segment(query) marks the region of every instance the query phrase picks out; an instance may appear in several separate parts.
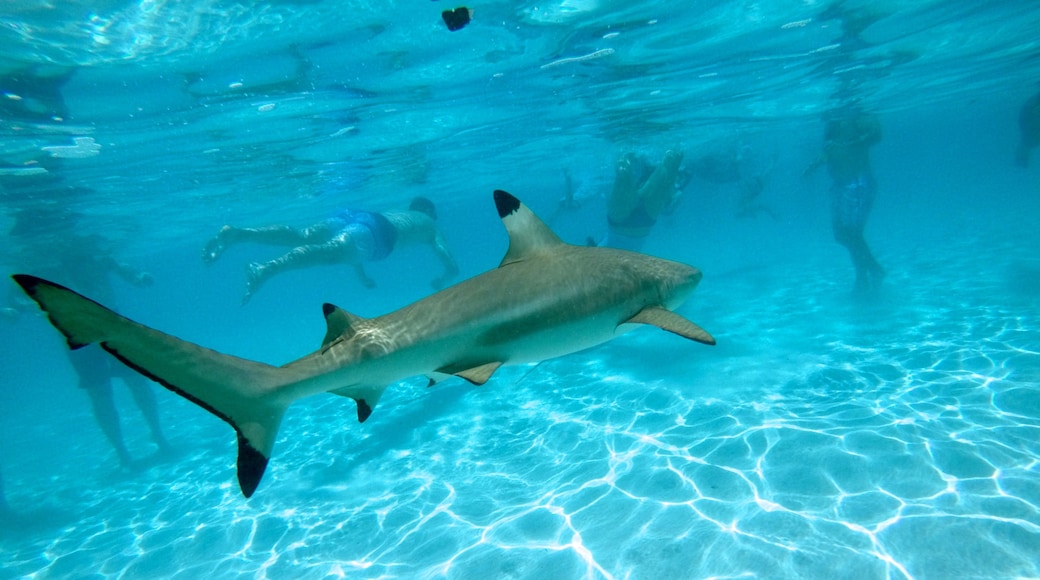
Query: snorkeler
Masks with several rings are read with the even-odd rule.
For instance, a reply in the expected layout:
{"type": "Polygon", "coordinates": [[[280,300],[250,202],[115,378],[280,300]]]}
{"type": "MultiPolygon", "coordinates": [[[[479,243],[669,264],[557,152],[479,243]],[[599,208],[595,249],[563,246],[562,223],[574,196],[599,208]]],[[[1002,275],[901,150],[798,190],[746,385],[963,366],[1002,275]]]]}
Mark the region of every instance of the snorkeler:
{"type": "Polygon", "coordinates": [[[848,250],[856,272],[855,289],[858,294],[877,291],[886,273],[874,257],[864,237],[864,229],[876,196],[876,185],[870,162],[869,149],[881,141],[882,134],[881,126],[876,116],[855,109],[832,114],[825,125],[824,148],[819,158],[806,169],[806,174],[825,164],[832,180],[831,193],[832,224],[835,240],[848,250]]]}
{"type": "MultiPolygon", "coordinates": [[[[137,288],[152,284],[151,276],[113,258],[110,251],[112,243],[97,235],[83,234],[78,214],[56,203],[23,208],[15,213],[15,222],[9,234],[15,243],[11,256],[16,265],[44,275],[51,275],[68,285],[80,288],[98,300],[112,300],[114,292],[108,278],[113,273],[137,288]]],[[[78,377],[78,386],[89,396],[94,418],[124,467],[132,465],[133,459],[125,443],[118,413],[113,396],[113,380],[120,379],[125,383],[151,431],[152,437],[160,452],[167,453],[172,449],[162,432],[155,395],[150,382],[108,356],[98,345],[90,345],[80,349],[67,351],[68,359],[78,377]]],[[[0,309],[3,318],[12,319],[24,313],[35,313],[36,309],[23,300],[15,300],[13,292],[9,297],[7,307],[0,309]]]]}
{"type": "Polygon", "coordinates": [[[1020,139],[1016,154],[1016,163],[1022,168],[1028,167],[1031,151],[1040,144],[1040,92],[1026,101],[1021,108],[1019,117],[1020,139]]]}
{"type": "Polygon", "coordinates": [[[607,236],[602,245],[635,251],[640,250],[660,215],[673,209],[679,198],[680,184],[679,168],[684,154],[680,151],[668,150],[660,164],[655,167],[643,158],[631,153],[622,156],[617,165],[614,185],[608,200],[607,217],[607,236]]]}
{"type": "Polygon", "coordinates": [[[296,247],[280,257],[264,263],[253,263],[248,266],[247,288],[243,298],[243,305],[271,277],[285,271],[319,265],[351,264],[364,287],[373,288],[375,283],[364,270],[364,263],[385,259],[395,248],[416,244],[428,244],[433,248],[444,268],[443,274],[433,280],[432,284],[437,290],[443,287],[459,272],[456,263],[436,225],[436,210],[432,201],[423,197],[415,197],[406,211],[390,211],[379,213],[347,209],[342,210],[323,222],[301,229],[283,225],[276,225],[253,228],[225,226],[204,246],[203,261],[212,264],[231,245],[248,242],[296,247]]]}

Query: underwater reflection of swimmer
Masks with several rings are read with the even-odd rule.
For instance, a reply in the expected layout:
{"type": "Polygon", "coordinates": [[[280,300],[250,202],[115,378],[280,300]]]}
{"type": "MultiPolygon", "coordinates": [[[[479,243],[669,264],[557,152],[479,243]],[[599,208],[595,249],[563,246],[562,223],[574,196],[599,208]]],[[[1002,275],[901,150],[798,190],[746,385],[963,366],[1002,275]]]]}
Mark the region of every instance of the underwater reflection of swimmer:
{"type": "Polygon", "coordinates": [[[833,40],[833,48],[814,52],[823,59],[816,67],[817,72],[825,78],[837,78],[839,85],[837,96],[841,98],[854,98],[867,81],[885,77],[896,67],[914,60],[919,56],[918,52],[903,49],[891,50],[881,50],[863,38],[863,33],[875,23],[893,14],[893,9],[878,3],[837,0],[824,8],[815,19],[820,22],[837,21],[841,27],[841,34],[833,40]]]}
{"type": "Polygon", "coordinates": [[[8,121],[16,121],[42,123],[51,123],[64,121],[69,117],[69,111],[62,93],[62,89],[72,76],[74,69],[61,67],[51,70],[42,66],[36,66],[2,74],[0,78],[0,92],[3,96],[0,100],[0,119],[8,121]]]}
{"type": "Polygon", "coordinates": [[[681,188],[679,167],[683,157],[682,151],[669,150],[656,167],[643,157],[630,153],[622,155],[617,164],[614,185],[608,199],[607,216],[607,236],[601,245],[636,251],[640,250],[661,214],[674,210],[680,196],[681,188]]]}
{"type": "Polygon", "coordinates": [[[1020,138],[1016,153],[1016,164],[1021,167],[1028,167],[1031,153],[1040,143],[1040,92],[1026,101],[1020,109],[1019,120],[1020,138]]]}
{"type": "MultiPolygon", "coordinates": [[[[151,276],[113,258],[111,243],[100,235],[83,234],[78,214],[59,205],[43,205],[18,211],[9,236],[17,243],[11,257],[18,268],[51,277],[71,286],[100,301],[111,300],[115,292],[108,278],[113,274],[138,287],[152,284],[151,276]]],[[[94,418],[105,436],[115,450],[122,465],[132,466],[134,461],[125,443],[119,416],[113,397],[113,381],[119,379],[126,385],[150,428],[154,442],[163,454],[172,450],[161,429],[154,388],[147,380],[116,361],[95,344],[73,351],[67,351],[69,361],[77,375],[78,385],[89,398],[94,418]]],[[[13,318],[21,314],[39,312],[11,291],[7,307],[0,309],[6,318],[13,318]]]]}
{"type": "Polygon", "coordinates": [[[422,197],[415,197],[407,210],[378,213],[345,208],[326,220],[305,228],[295,228],[285,225],[273,225],[254,228],[244,228],[226,225],[203,248],[203,260],[207,263],[215,262],[230,246],[248,242],[293,247],[288,253],[267,262],[249,264],[247,288],[243,298],[243,304],[271,277],[286,271],[322,265],[350,264],[365,287],[372,288],[376,283],[365,272],[364,263],[378,261],[388,257],[394,249],[408,245],[429,245],[441,261],[443,273],[432,281],[432,285],[439,289],[458,273],[458,267],[436,223],[436,210],[432,201],[422,197]]]}
{"type": "Polygon", "coordinates": [[[882,136],[880,123],[876,116],[853,107],[829,113],[825,124],[824,149],[818,159],[806,169],[806,174],[825,164],[832,180],[831,193],[832,224],[835,240],[847,249],[855,269],[855,292],[860,293],[871,293],[877,291],[885,275],[883,268],[878,263],[864,237],[864,229],[876,197],[876,185],[870,161],[869,150],[880,141],[882,136]]]}

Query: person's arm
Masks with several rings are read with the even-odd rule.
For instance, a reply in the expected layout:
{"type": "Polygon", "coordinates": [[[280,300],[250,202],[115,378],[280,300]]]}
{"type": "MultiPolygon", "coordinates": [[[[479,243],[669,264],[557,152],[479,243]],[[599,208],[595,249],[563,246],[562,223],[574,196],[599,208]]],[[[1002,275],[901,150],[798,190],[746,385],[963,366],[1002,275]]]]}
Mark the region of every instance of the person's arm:
{"type": "Polygon", "coordinates": [[[153,276],[149,273],[137,269],[124,262],[120,262],[112,258],[107,258],[106,265],[121,278],[133,286],[138,287],[150,286],[154,281],[153,276]]]}
{"type": "Polygon", "coordinates": [[[457,264],[446,243],[440,232],[436,230],[432,243],[433,249],[438,256],[444,268],[444,274],[433,280],[432,284],[435,289],[440,289],[446,286],[451,279],[458,275],[459,271],[457,264]]]}
{"type": "Polygon", "coordinates": [[[828,157],[826,147],[823,153],[817,156],[805,169],[802,173],[802,178],[807,178],[821,167],[827,162],[828,157]]]}
{"type": "Polygon", "coordinates": [[[361,262],[357,262],[353,264],[356,274],[364,287],[371,289],[375,287],[376,283],[373,279],[369,277],[363,266],[361,262]]]}

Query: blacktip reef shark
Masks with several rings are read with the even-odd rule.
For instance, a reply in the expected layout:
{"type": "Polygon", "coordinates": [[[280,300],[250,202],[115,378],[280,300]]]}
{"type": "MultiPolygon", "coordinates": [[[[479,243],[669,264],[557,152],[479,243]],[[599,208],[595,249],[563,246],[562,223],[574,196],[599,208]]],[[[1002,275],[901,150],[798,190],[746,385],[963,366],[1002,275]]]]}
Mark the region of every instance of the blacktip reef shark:
{"type": "Polygon", "coordinates": [[[703,274],[695,267],[628,251],[566,244],[517,198],[501,190],[494,192],[495,205],[509,236],[509,248],[499,267],[445,289],[391,313],[367,320],[327,303],[323,308],[328,330],[318,351],[279,367],[222,354],[142,325],[62,286],[27,274],[14,275],[14,279],[39,305],[73,350],[95,342],[122,362],[229,423],[238,435],[238,482],[245,497],[253,495],[266,468],[284,412],[296,399],[327,392],[355,399],[359,422],[367,420],[387,386],[410,376],[427,375],[431,384],[453,375],[482,386],[501,365],[538,362],[600,344],[639,325],[652,325],[704,344],[715,345],[714,338],[697,325],[673,312],[697,286],[703,274]]]}

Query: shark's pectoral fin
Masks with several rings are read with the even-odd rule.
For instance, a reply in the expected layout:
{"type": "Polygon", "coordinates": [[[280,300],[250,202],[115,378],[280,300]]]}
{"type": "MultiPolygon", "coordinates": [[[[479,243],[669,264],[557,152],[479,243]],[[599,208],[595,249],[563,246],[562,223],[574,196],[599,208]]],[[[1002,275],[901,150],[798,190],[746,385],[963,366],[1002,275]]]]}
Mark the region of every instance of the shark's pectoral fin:
{"type": "Polygon", "coordinates": [[[357,414],[359,422],[363,423],[367,420],[384,392],[385,387],[358,387],[354,386],[331,391],[330,392],[337,395],[351,398],[357,403],[357,414]]]}
{"type": "Polygon", "coordinates": [[[495,361],[474,367],[462,368],[448,366],[440,368],[435,372],[454,375],[464,379],[473,384],[479,386],[485,384],[496,370],[504,363],[495,361]]]}
{"type": "Polygon", "coordinates": [[[695,341],[709,345],[715,345],[716,341],[710,334],[698,325],[671,311],[660,307],[647,307],[625,322],[627,323],[652,325],[695,341]]]}

